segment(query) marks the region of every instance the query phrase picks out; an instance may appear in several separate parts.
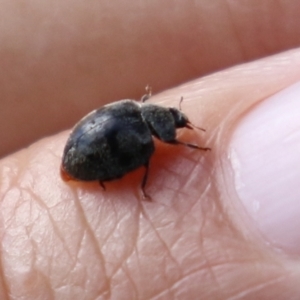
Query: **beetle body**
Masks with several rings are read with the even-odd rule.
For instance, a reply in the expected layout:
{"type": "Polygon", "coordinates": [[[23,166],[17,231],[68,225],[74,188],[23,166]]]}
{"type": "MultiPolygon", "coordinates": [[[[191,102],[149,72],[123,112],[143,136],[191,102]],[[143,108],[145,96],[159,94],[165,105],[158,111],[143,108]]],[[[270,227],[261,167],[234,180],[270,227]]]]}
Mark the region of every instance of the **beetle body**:
{"type": "Polygon", "coordinates": [[[62,166],[65,171],[74,178],[85,181],[89,181],[98,180],[102,182],[120,178],[127,173],[147,163],[154,151],[154,146],[150,130],[146,123],[144,122],[141,114],[139,105],[133,101],[129,100],[125,100],[117,103],[105,106],[92,112],[82,119],[74,128],[67,142],[64,152],[62,166]]]}
{"type": "Polygon", "coordinates": [[[145,165],[146,171],[142,183],[143,196],[147,197],[144,191],[147,178],[149,161],[155,149],[152,135],[164,142],[174,144],[183,144],[189,147],[205,150],[210,148],[202,148],[195,145],[183,143],[176,140],[176,129],[183,127],[191,128],[191,124],[186,116],[182,112],[175,108],[166,108],[156,105],[150,104],[146,104],[132,100],[120,100],[93,111],[86,116],[76,124],[71,133],[64,149],[61,168],[63,173],[72,178],[77,180],[90,181],[98,180],[103,187],[103,182],[120,178],[129,172],[145,165]]]}

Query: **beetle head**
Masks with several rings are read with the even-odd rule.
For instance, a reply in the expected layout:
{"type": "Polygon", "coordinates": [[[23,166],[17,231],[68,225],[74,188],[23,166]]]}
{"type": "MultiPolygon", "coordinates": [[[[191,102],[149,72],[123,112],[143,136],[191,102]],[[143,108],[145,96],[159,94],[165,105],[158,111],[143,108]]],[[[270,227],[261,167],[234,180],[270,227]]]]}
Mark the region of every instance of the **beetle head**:
{"type": "Polygon", "coordinates": [[[183,113],[177,109],[172,107],[168,109],[171,113],[174,119],[176,129],[177,128],[181,128],[186,127],[191,129],[193,127],[190,127],[189,122],[190,124],[188,117],[183,113]]]}
{"type": "Polygon", "coordinates": [[[179,110],[175,108],[169,108],[169,110],[171,113],[174,119],[176,129],[177,128],[181,128],[186,127],[184,128],[192,129],[196,128],[200,130],[205,131],[205,129],[198,127],[191,123],[186,115],[179,110]]]}

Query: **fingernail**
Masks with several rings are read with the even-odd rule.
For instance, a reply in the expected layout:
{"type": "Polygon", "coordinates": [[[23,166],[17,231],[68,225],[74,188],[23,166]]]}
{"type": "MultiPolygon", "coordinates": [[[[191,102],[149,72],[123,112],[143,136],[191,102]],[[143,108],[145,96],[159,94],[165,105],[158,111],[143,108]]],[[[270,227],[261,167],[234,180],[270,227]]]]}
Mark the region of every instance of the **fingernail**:
{"type": "Polygon", "coordinates": [[[299,82],[263,101],[251,110],[239,123],[232,138],[230,148],[230,157],[234,173],[234,181],[237,193],[247,212],[266,240],[275,246],[294,254],[300,254],[300,82],[299,82]]]}

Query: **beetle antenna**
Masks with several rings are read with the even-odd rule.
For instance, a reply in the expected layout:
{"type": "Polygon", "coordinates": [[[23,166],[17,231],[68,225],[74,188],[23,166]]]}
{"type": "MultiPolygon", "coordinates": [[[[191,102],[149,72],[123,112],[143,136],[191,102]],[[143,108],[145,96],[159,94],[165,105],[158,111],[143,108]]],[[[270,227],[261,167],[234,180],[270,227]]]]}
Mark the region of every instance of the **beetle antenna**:
{"type": "MultiPolygon", "coordinates": [[[[186,125],[186,128],[190,129],[194,129],[195,128],[205,132],[206,130],[202,128],[195,125],[189,121],[188,122],[186,125]]],[[[182,95],[179,103],[179,110],[182,111],[182,109],[181,105],[183,101],[183,97],[182,95]]]]}
{"type": "Polygon", "coordinates": [[[183,100],[183,96],[181,96],[181,98],[179,102],[179,110],[182,111],[182,109],[181,104],[183,100]]]}
{"type": "Polygon", "coordinates": [[[141,101],[142,102],[144,102],[149,99],[152,95],[152,88],[148,83],[147,86],[145,88],[146,94],[142,96],[141,101]]]}
{"type": "Polygon", "coordinates": [[[190,129],[196,128],[197,129],[205,132],[206,130],[203,128],[199,127],[195,125],[189,121],[188,122],[186,127],[190,129]]]}

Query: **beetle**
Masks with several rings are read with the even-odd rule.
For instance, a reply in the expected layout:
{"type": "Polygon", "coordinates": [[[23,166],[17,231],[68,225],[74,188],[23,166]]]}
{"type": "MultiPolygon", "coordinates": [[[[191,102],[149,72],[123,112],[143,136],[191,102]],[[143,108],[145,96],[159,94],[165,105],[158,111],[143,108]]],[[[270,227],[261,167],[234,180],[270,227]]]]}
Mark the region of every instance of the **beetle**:
{"type": "Polygon", "coordinates": [[[173,107],[163,107],[159,105],[144,103],[151,96],[151,92],[142,97],[141,102],[129,99],[121,100],[111,103],[91,112],[78,122],[71,132],[64,149],[61,166],[61,172],[64,179],[73,179],[83,181],[93,181],[98,180],[105,191],[104,182],[121,178],[126,174],[142,166],[146,168],[141,184],[141,190],[144,198],[151,198],[145,193],[145,188],[148,176],[149,164],[150,159],[155,150],[153,136],[165,143],[177,145],[183,145],[192,148],[206,151],[211,149],[204,147],[200,147],[196,145],[183,142],[176,139],[176,129],[183,128],[193,129],[194,125],[189,120],[187,116],[178,109],[173,107]]]}

